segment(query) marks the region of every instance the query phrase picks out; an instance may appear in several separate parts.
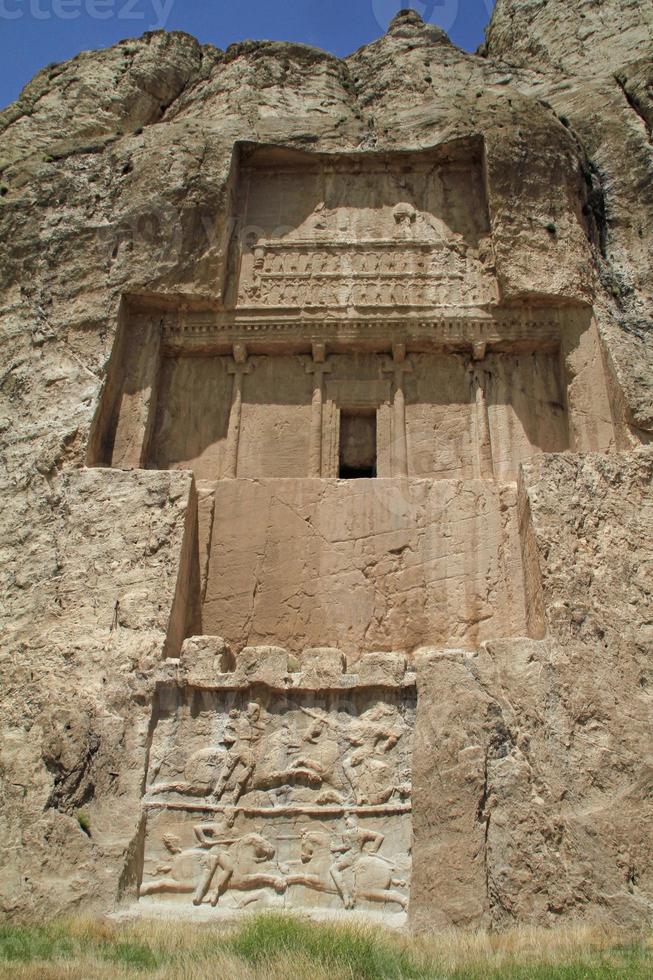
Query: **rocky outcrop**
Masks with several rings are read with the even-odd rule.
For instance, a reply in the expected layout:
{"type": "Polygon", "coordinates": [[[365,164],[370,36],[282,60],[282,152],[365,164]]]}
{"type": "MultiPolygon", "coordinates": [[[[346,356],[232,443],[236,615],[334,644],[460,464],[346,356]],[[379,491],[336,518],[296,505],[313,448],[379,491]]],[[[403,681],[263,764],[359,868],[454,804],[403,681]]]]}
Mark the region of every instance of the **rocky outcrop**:
{"type": "Polygon", "coordinates": [[[565,915],[636,925],[650,919],[653,893],[652,837],[650,820],[651,764],[651,628],[650,624],[651,552],[641,544],[650,539],[651,452],[641,451],[630,456],[547,456],[523,468],[520,494],[530,513],[538,580],[532,596],[547,620],[547,638],[491,641],[474,653],[424,650],[418,672],[418,713],[413,777],[414,847],[423,856],[414,873],[412,899],[418,905],[417,920],[420,926],[528,921],[552,924],[565,915]],[[431,776],[434,770],[441,775],[436,787],[431,776]]]}
{"type": "Polygon", "coordinates": [[[653,12],[649,6],[634,2],[595,3],[591,0],[536,2],[529,0],[498,0],[483,50],[489,61],[503,63],[509,72],[509,82],[526,95],[548,102],[584,151],[589,192],[588,202],[599,224],[601,247],[596,258],[602,288],[597,295],[602,306],[601,326],[610,368],[624,396],[623,410],[629,423],[648,441],[653,417],[651,315],[653,300],[653,265],[651,260],[650,229],[653,225],[653,145],[651,141],[653,38],[653,12]]]}
{"type": "MultiPolygon", "coordinates": [[[[197,559],[197,536],[210,543],[215,486],[196,486],[190,473],[92,468],[100,403],[129,332],[129,303],[188,311],[214,308],[228,263],[234,177],[240,152],[261,143],[310,153],[366,155],[480,144],[500,302],[510,311],[567,306],[599,324],[593,356],[605,366],[611,403],[600,412],[623,452],[608,456],[548,455],[522,466],[519,484],[467,496],[454,481],[447,489],[502,554],[486,556],[484,608],[469,616],[463,580],[455,582],[462,652],[423,642],[435,619],[411,626],[411,660],[418,691],[412,780],[414,850],[410,913],[416,926],[518,921],[552,923],[564,915],[633,923],[650,920],[653,885],[650,795],[650,453],[638,447],[653,431],[652,257],[653,193],[650,8],[641,3],[498,0],[485,47],[468,55],[411,11],[400,13],[384,37],[343,60],[304,45],[248,41],[221,52],[182,33],[154,33],[44,69],[0,117],[0,404],[3,626],[2,653],[0,907],[6,916],[35,918],[76,910],[105,912],[134,891],[145,840],[141,808],[163,662],[178,658],[184,638],[203,632],[197,592],[216,598],[206,553],[197,559]],[[515,588],[510,631],[467,635],[505,605],[499,557],[507,568],[515,535],[504,508],[518,497],[525,603],[515,588]],[[480,505],[491,496],[490,521],[480,505]]],[[[362,596],[374,579],[414,573],[404,537],[391,555],[394,538],[371,556],[349,542],[362,596]]],[[[308,493],[294,535],[318,547],[308,493]]],[[[593,387],[583,350],[572,365],[577,389],[593,387]]],[[[332,641],[307,627],[298,646],[322,651],[332,641]]],[[[277,613],[277,595],[254,642],[274,644],[266,631],[277,613]]],[[[342,652],[331,649],[320,659],[322,683],[332,659],[342,669],[342,652]]],[[[373,609],[365,623],[375,623],[374,644],[381,641],[382,614],[373,609]]],[[[450,533],[453,559],[466,553],[454,530],[450,533]]],[[[266,536],[277,549],[288,542],[278,528],[266,536]]],[[[253,608],[258,586],[243,574],[253,608]]],[[[263,546],[261,567],[275,569],[263,546]]]]}
{"type": "Polygon", "coordinates": [[[0,906],[4,915],[38,918],[58,914],[64,909],[84,910],[111,905],[129,873],[129,850],[138,838],[140,819],[139,801],[146,758],[154,672],[169,648],[177,649],[187,629],[183,590],[192,572],[186,565],[193,532],[192,482],[189,474],[72,470],[54,479],[47,496],[48,516],[33,509],[18,525],[23,561],[4,566],[10,583],[1,664],[3,683],[3,714],[0,771],[2,778],[2,822],[0,906]]]}

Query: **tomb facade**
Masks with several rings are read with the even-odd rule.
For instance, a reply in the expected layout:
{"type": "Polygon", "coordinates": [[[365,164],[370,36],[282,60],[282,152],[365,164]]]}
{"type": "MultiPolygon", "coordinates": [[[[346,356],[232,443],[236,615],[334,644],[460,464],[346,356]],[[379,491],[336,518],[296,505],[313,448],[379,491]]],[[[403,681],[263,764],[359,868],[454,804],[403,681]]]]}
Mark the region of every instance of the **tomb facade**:
{"type": "Polygon", "coordinates": [[[424,929],[586,921],[601,925],[648,925],[653,892],[650,756],[651,432],[651,173],[646,5],[550,1],[533,21],[532,3],[499,0],[485,50],[467,55],[413,11],[401,11],[384,37],[343,60],[303,45],[248,41],[222,52],[179,33],[157,32],[43,71],[0,119],[0,384],[3,487],[12,511],[4,522],[0,740],[0,910],[7,918],[37,920],[76,913],[215,921],[269,909],[424,929]]]}
{"type": "MultiPolygon", "coordinates": [[[[183,905],[185,914],[238,914],[244,909],[285,908],[324,913],[353,910],[399,923],[407,920],[412,862],[411,767],[416,688],[395,677],[390,688],[366,685],[355,672],[380,650],[409,656],[427,646],[473,650],[486,640],[544,633],[527,537],[520,525],[516,483],[520,465],[543,453],[610,448],[615,443],[607,383],[592,315],[577,305],[513,305],[501,302],[489,216],[482,141],[466,140],[416,154],[318,155],[262,146],[237,150],[232,166],[230,236],[224,275],[210,309],[138,295],[127,300],[113,368],[123,380],[107,386],[95,436],[101,463],[161,469],[192,469],[198,484],[196,628],[257,669],[271,663],[259,687],[242,671],[221,674],[159,687],[149,753],[139,891],[143,908],[183,905]],[[323,649],[347,658],[348,670],[303,689],[305,652],[323,649]],[[287,654],[298,658],[300,674],[288,673],[287,654]]],[[[183,653],[189,663],[198,651],[197,641],[188,641],[183,653]]]]}

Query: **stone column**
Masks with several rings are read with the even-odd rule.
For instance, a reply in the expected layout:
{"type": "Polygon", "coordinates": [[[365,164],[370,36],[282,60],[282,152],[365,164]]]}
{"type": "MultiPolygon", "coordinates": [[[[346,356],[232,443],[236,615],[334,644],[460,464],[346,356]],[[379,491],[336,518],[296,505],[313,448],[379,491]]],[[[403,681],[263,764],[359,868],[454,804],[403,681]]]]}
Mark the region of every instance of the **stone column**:
{"type": "Polygon", "coordinates": [[[228,373],[233,375],[232,398],[229,420],[224,470],[224,477],[230,480],[237,477],[237,464],[241,425],[243,377],[253,369],[253,365],[247,361],[247,350],[245,344],[233,344],[233,361],[228,366],[228,373]]]}
{"type": "Polygon", "coordinates": [[[331,366],[325,363],[326,355],[326,345],[322,343],[313,343],[312,348],[312,362],[306,365],[306,371],[314,375],[314,384],[312,400],[310,445],[310,453],[309,476],[315,478],[320,478],[322,474],[322,439],[323,417],[323,375],[331,371],[331,366]]]}
{"type": "Polygon", "coordinates": [[[473,361],[470,365],[473,392],[475,401],[474,412],[475,442],[475,478],[486,480],[494,480],[494,474],[488,409],[484,383],[484,374],[479,365],[484,360],[486,352],[486,342],[476,342],[473,346],[473,361]]]}
{"type": "Polygon", "coordinates": [[[392,443],[392,475],[403,477],[408,476],[408,463],[406,421],[404,382],[404,375],[412,371],[412,366],[406,359],[406,349],[405,344],[394,344],[393,349],[393,361],[384,365],[383,370],[393,374],[393,385],[394,389],[393,400],[392,443]]]}

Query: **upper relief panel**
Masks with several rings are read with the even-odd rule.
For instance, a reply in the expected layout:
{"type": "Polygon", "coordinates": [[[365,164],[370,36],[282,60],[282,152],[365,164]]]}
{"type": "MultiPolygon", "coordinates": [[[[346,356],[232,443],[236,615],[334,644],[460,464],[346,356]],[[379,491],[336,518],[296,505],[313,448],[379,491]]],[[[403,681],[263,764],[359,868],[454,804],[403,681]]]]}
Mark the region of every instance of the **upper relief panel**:
{"type": "Polygon", "coordinates": [[[336,316],[400,310],[417,314],[438,307],[485,307],[498,301],[487,204],[483,181],[480,143],[465,143],[457,148],[416,154],[314,155],[275,150],[257,150],[241,165],[226,305],[245,311],[271,310],[336,316]]]}

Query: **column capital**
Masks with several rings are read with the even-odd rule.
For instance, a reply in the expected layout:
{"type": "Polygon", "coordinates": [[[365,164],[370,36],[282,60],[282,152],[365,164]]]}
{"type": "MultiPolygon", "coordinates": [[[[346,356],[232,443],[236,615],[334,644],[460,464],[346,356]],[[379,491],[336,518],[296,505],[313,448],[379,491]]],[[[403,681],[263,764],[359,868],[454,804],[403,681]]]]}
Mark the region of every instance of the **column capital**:
{"type": "Polygon", "coordinates": [[[309,360],[305,365],[305,369],[307,373],[316,375],[316,379],[321,379],[324,373],[331,373],[332,369],[332,365],[324,361],[309,360]]]}
{"type": "Polygon", "coordinates": [[[322,364],[326,361],[326,343],[322,342],[314,342],[312,345],[312,357],[314,362],[322,364]]]}
{"type": "Polygon", "coordinates": [[[481,361],[485,358],[487,350],[487,341],[474,341],[472,347],[472,355],[474,361],[481,361]]]}
{"type": "Polygon", "coordinates": [[[413,371],[413,367],[410,361],[401,359],[402,360],[394,359],[386,358],[382,366],[382,372],[391,373],[394,375],[396,384],[397,383],[401,385],[404,373],[410,373],[413,371]]]}
{"type": "Polygon", "coordinates": [[[233,343],[232,354],[234,361],[238,364],[245,364],[247,361],[248,353],[246,344],[242,343],[233,343]]]}
{"type": "Polygon", "coordinates": [[[247,359],[247,351],[245,345],[241,344],[234,344],[234,356],[231,362],[227,366],[227,370],[229,374],[238,377],[251,373],[255,366],[254,362],[247,359]]]}

